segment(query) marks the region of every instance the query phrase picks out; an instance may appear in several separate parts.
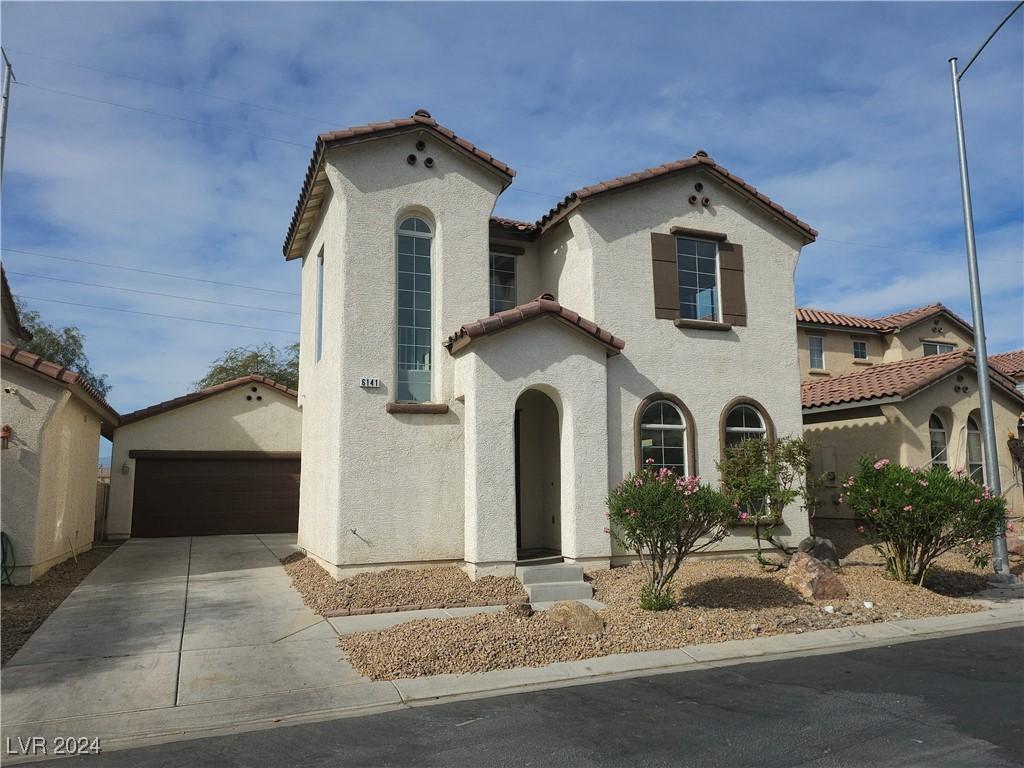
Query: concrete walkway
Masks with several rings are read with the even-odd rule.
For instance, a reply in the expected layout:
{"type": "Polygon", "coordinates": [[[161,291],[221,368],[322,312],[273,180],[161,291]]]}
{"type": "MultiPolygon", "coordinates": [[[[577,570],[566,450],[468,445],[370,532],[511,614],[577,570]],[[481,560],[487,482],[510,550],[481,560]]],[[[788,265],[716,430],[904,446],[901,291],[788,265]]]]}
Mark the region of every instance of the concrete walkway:
{"type": "Polygon", "coordinates": [[[378,628],[431,615],[439,618],[495,608],[413,612],[323,619],[305,608],[279,561],[294,550],[294,535],[206,537],[129,541],[97,568],[59,607],[2,671],[3,740],[32,737],[99,736],[104,749],[270,727],[278,723],[320,720],[474,697],[579,684],[624,677],[706,669],[719,666],[837,652],[1013,626],[1024,625],[1024,605],[1019,588],[988,595],[990,609],[979,613],[880,623],[642,653],[621,654],[539,667],[384,682],[370,681],[358,675],[341,656],[337,635],[378,628]]]}

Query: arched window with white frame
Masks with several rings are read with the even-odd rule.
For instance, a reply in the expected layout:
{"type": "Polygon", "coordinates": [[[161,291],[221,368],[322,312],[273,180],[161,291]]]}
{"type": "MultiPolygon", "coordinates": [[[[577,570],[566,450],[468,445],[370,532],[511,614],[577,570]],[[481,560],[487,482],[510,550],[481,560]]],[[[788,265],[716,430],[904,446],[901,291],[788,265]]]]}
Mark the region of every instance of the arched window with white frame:
{"type": "Polygon", "coordinates": [[[432,275],[431,253],[433,232],[430,225],[422,218],[411,216],[402,220],[398,228],[397,247],[397,367],[396,401],[423,402],[431,400],[432,275]]]}
{"type": "Polygon", "coordinates": [[[934,466],[948,467],[948,436],[942,420],[935,412],[929,417],[929,432],[931,464],[934,466]]]}
{"type": "Polygon", "coordinates": [[[984,466],[981,433],[977,422],[973,416],[969,416],[967,420],[966,441],[966,452],[967,468],[971,477],[976,483],[984,484],[984,466]]]}
{"type": "Polygon", "coordinates": [[[639,414],[638,437],[640,466],[655,469],[668,468],[678,475],[689,475],[687,436],[688,419],[682,407],[668,399],[656,399],[645,402],[639,414]]]}
{"type": "Polygon", "coordinates": [[[731,448],[746,439],[757,438],[763,438],[768,434],[765,422],[760,412],[750,404],[739,404],[732,408],[726,416],[724,427],[724,449],[731,448]]]}

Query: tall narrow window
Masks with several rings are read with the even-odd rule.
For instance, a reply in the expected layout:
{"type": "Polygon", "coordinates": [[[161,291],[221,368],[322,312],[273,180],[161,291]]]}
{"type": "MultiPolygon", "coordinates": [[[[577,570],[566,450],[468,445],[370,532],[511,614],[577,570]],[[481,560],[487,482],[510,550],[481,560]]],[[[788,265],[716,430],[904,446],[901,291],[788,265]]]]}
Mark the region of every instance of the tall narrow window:
{"type": "Polygon", "coordinates": [[[809,365],[810,369],[815,370],[824,370],[824,336],[808,335],[809,365]]]}
{"type": "Polygon", "coordinates": [[[491,253],[490,258],[490,313],[492,314],[516,307],[516,261],[514,256],[491,253]]]}
{"type": "Polygon", "coordinates": [[[932,465],[948,467],[948,457],[947,453],[948,443],[946,431],[942,421],[938,415],[933,413],[930,417],[929,422],[930,452],[932,465]]]}
{"type": "Polygon", "coordinates": [[[640,457],[643,465],[657,469],[665,467],[680,475],[688,475],[686,448],[686,424],[682,411],[673,403],[667,400],[658,400],[645,407],[641,415],[639,435],[640,445],[640,457]],[[653,460],[653,464],[647,464],[648,460],[653,460]]]}
{"type": "Polygon", "coordinates": [[[316,304],[315,327],[315,361],[318,363],[322,356],[323,344],[323,323],[324,301],[324,251],[322,247],[317,257],[316,270],[316,304]]]}
{"type": "Polygon", "coordinates": [[[765,437],[767,432],[764,420],[759,412],[751,405],[742,404],[733,408],[726,417],[724,428],[724,448],[731,448],[746,439],[765,437]]]}
{"type": "Polygon", "coordinates": [[[977,423],[973,417],[968,417],[967,424],[966,456],[969,474],[975,482],[980,484],[984,483],[984,469],[981,433],[977,423]]]}
{"type": "Polygon", "coordinates": [[[431,393],[431,313],[432,309],[431,258],[432,230],[422,218],[410,217],[401,222],[398,232],[398,255],[397,278],[398,282],[397,319],[398,343],[396,400],[401,401],[429,401],[431,393]]]}
{"type": "Polygon", "coordinates": [[[720,302],[718,295],[718,261],[717,244],[713,242],[676,237],[680,319],[717,321],[720,302]]]}

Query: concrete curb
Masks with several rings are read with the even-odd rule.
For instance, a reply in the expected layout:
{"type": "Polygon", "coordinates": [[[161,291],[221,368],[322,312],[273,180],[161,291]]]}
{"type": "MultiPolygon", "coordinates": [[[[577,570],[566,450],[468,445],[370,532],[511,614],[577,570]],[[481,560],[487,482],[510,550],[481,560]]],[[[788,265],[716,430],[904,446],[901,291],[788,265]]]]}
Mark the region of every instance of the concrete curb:
{"type": "MultiPolygon", "coordinates": [[[[160,709],[69,718],[33,723],[3,723],[3,737],[87,735],[100,738],[106,751],[261,729],[282,725],[368,715],[410,707],[621,679],[841,652],[941,637],[1024,626],[1024,603],[1018,602],[976,613],[887,622],[686,647],[677,649],[613,655],[531,668],[519,668],[475,674],[448,675],[384,682],[373,681],[240,699],[229,699],[160,709]]],[[[5,763],[29,762],[37,759],[6,756],[5,763]]]]}
{"type": "Polygon", "coordinates": [[[401,605],[378,606],[366,608],[338,609],[320,614],[323,618],[337,618],[378,614],[411,612],[425,610],[488,607],[504,606],[525,604],[529,603],[529,598],[525,596],[512,602],[504,601],[491,601],[481,600],[464,602],[415,604],[401,605]]]}

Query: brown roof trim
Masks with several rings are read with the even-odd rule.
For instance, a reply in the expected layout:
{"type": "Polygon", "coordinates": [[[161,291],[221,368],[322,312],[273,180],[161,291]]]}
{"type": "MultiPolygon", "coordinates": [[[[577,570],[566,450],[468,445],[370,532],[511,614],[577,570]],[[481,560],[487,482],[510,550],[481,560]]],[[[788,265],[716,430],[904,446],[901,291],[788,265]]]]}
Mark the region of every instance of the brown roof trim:
{"type": "MultiPolygon", "coordinates": [[[[976,369],[976,358],[973,350],[969,349],[872,366],[863,370],[826,378],[804,381],[801,385],[802,408],[808,409],[857,403],[884,398],[905,399],[943,378],[965,367],[976,369]]],[[[1016,400],[1024,404],[1024,396],[1015,388],[1014,381],[990,365],[991,381],[1016,400]]]]}
{"type": "Polygon", "coordinates": [[[538,225],[534,223],[492,216],[489,221],[489,226],[492,236],[521,240],[527,240],[531,241],[537,239],[541,231],[538,225]]]}
{"type": "Polygon", "coordinates": [[[990,366],[1005,375],[1016,378],[1024,375],[1024,349],[1020,349],[989,356],[989,360],[990,366]]]}
{"type": "Polygon", "coordinates": [[[449,412],[449,405],[444,403],[409,402],[394,401],[385,403],[385,409],[387,413],[396,414],[444,415],[449,412]]]}
{"type": "Polygon", "coordinates": [[[128,459],[182,460],[211,460],[220,461],[243,460],[285,460],[290,461],[301,460],[301,452],[287,452],[230,450],[222,451],[198,450],[171,450],[129,449],[128,459]]]}
{"type": "Polygon", "coordinates": [[[144,408],[129,413],[122,416],[120,422],[121,426],[135,422],[187,405],[191,404],[228,390],[248,384],[259,384],[272,388],[285,395],[297,399],[297,392],[267,377],[259,375],[250,375],[241,377],[144,408]]]}
{"type": "Polygon", "coordinates": [[[550,229],[563,219],[582,202],[601,194],[651,180],[664,178],[689,169],[701,167],[717,176],[745,195],[777,215],[794,227],[810,242],[816,240],[818,232],[796,216],[779,205],[745,181],[718,164],[699,149],[692,157],[590,185],[570,193],[539,220],[538,227],[543,231],[550,229]]]}
{"type": "Polygon", "coordinates": [[[22,325],[21,320],[16,303],[7,278],[6,271],[0,263],[0,282],[2,286],[0,298],[2,302],[2,311],[5,316],[10,327],[16,338],[26,341],[31,340],[32,336],[30,332],[22,325]]]}
{"type": "Polygon", "coordinates": [[[322,203],[327,182],[322,169],[324,156],[327,151],[339,146],[424,130],[428,131],[452,148],[481,163],[501,177],[504,187],[510,183],[516,172],[512,168],[440,124],[426,110],[420,109],[408,118],[397,118],[389,121],[358,126],[318,135],[294,212],[288,230],[283,248],[285,259],[290,260],[301,257],[301,246],[313,223],[322,203]]]}
{"type": "Polygon", "coordinates": [[[101,431],[108,438],[120,421],[120,417],[99,392],[88,383],[77,373],[46,360],[35,354],[3,343],[0,347],[2,359],[50,379],[64,386],[100,416],[102,424],[101,431]]]}
{"type": "Polygon", "coordinates": [[[573,311],[561,305],[552,294],[546,293],[531,301],[462,326],[457,332],[449,336],[445,344],[451,354],[454,354],[478,338],[495,333],[540,317],[551,317],[564,323],[605,346],[610,356],[618,354],[625,347],[625,342],[573,311]]]}

